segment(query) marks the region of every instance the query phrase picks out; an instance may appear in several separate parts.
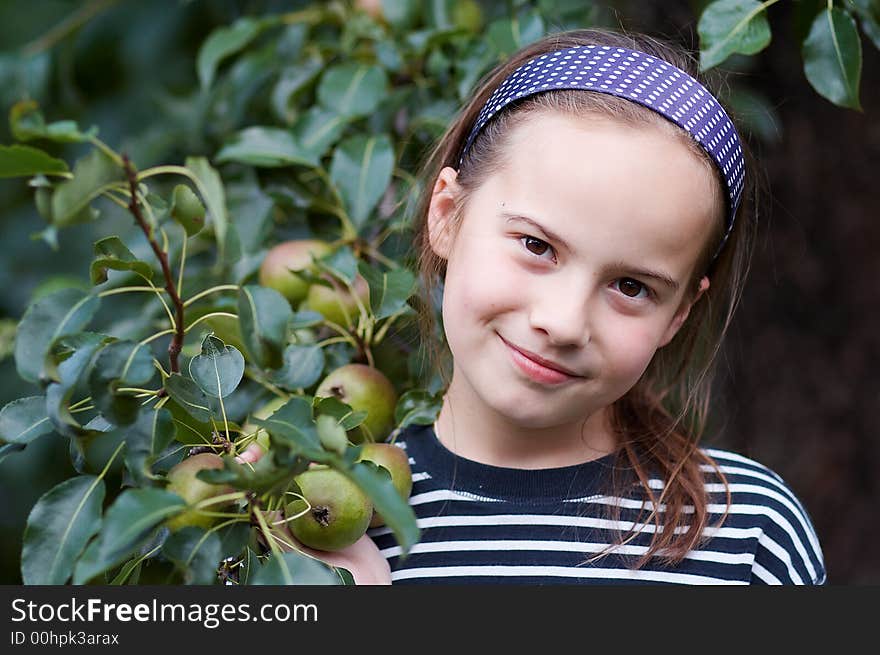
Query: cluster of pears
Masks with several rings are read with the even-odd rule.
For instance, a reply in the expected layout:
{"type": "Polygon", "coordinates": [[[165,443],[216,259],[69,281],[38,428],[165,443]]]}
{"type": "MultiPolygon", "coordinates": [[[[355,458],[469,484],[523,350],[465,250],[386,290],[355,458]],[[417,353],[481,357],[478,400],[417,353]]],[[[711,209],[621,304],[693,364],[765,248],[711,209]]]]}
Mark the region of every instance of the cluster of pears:
{"type": "Polygon", "coordinates": [[[328,243],[319,239],[294,239],[279,243],[268,251],[259,269],[258,280],[260,285],[274,289],[283,295],[295,310],[310,309],[321,314],[326,320],[341,326],[348,327],[356,324],[359,313],[358,301],[369,305],[369,285],[361,275],[357,274],[352,284],[354,294],[343,284],[328,274],[319,272],[312,261],[327,256],[333,251],[333,247],[328,243]],[[331,286],[313,283],[302,273],[307,271],[327,281],[331,286]]]}
{"type": "MultiPolygon", "coordinates": [[[[286,504],[285,514],[289,519],[288,527],[293,536],[306,546],[321,551],[337,551],[353,544],[370,528],[384,525],[383,517],[374,510],[371,500],[356,484],[339,471],[326,465],[316,465],[294,478],[302,496],[286,504]]],[[[215,453],[200,453],[188,457],[170,469],[167,475],[168,482],[167,489],[179,495],[187,504],[187,509],[167,520],[166,526],[174,532],[188,525],[208,529],[218,521],[212,515],[199,510],[195,505],[230,492],[227,486],[204,482],[197,477],[198,471],[223,468],[223,459],[215,453]]],[[[371,442],[363,445],[358,461],[369,461],[384,468],[389,472],[393,486],[404,501],[408,499],[412,489],[412,474],[406,453],[394,444],[386,442],[371,442]]],[[[222,509],[221,505],[209,507],[213,512],[222,509]]]]}
{"type": "MultiPolygon", "coordinates": [[[[381,515],[375,512],[370,498],[353,482],[337,469],[324,465],[313,466],[294,478],[302,496],[286,504],[285,513],[290,531],[302,544],[318,550],[335,551],[351,545],[365,533],[368,527],[377,527],[384,523],[381,515]]],[[[390,475],[392,484],[403,500],[408,500],[412,487],[412,474],[405,451],[395,445],[381,440],[392,431],[397,396],[391,381],[377,368],[352,362],[335,369],[320,382],[315,393],[315,397],[334,397],[350,406],[354,412],[366,412],[365,421],[344,433],[348,442],[361,446],[359,461],[369,461],[386,469],[390,475]]],[[[167,521],[166,525],[173,531],[189,525],[210,528],[217,520],[195,506],[208,504],[209,499],[231,492],[227,486],[211,484],[198,479],[197,475],[200,470],[224,468],[222,457],[213,453],[200,453],[184,459],[167,473],[168,489],[186,500],[187,508],[167,521]]],[[[241,427],[242,434],[255,434],[254,440],[266,454],[270,447],[269,434],[250,420],[241,427]]],[[[250,413],[251,419],[267,419],[288,400],[279,396],[250,413]]],[[[225,505],[209,505],[210,512],[222,511],[225,505]]]]}

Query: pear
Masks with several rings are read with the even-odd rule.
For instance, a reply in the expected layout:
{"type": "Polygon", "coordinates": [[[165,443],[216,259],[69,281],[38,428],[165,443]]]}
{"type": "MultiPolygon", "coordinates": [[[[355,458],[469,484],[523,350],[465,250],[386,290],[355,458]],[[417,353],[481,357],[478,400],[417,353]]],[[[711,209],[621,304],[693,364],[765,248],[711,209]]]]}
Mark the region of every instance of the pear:
{"type": "Polygon", "coordinates": [[[307,470],[294,478],[308,504],[299,498],[287,504],[286,509],[287,518],[303,514],[289,523],[289,528],[294,537],[306,546],[323,551],[338,551],[355,543],[366,531],[373,513],[372,503],[367,495],[353,482],[338,471],[326,466],[317,466],[307,470]]]}
{"type": "Polygon", "coordinates": [[[312,257],[318,259],[328,254],[333,250],[329,243],[316,239],[295,239],[279,243],[268,251],[260,267],[258,275],[259,284],[279,291],[295,309],[305,298],[311,284],[295,272],[308,269],[317,274],[317,269],[312,269],[313,263],[312,257]]]}
{"type": "Polygon", "coordinates": [[[355,444],[384,440],[393,428],[397,394],[390,380],[379,369],[362,364],[352,363],[336,368],[322,380],[315,392],[315,397],[335,397],[352,407],[354,411],[367,411],[367,417],[361,425],[349,431],[349,438],[355,444]]]}
{"type": "MultiPolygon", "coordinates": [[[[413,487],[412,472],[406,452],[394,444],[385,442],[363,444],[358,461],[368,460],[387,469],[391,475],[391,482],[403,500],[408,500],[413,487]]],[[[375,510],[368,527],[377,527],[384,524],[384,519],[375,510]]]]}
{"type": "MultiPolygon", "coordinates": [[[[170,469],[167,475],[168,483],[166,489],[177,494],[186,501],[188,506],[193,506],[200,502],[215,496],[221,495],[230,491],[227,486],[210,484],[201,480],[196,477],[199,471],[209,469],[222,469],[224,465],[221,457],[213,453],[202,453],[188,457],[170,469]]],[[[195,526],[207,529],[216,523],[217,519],[190,508],[170,518],[166,523],[170,530],[175,531],[186,526],[195,526]]],[[[208,511],[220,511],[220,506],[211,506],[208,511]]]]}
{"type": "MultiPolygon", "coordinates": [[[[357,325],[360,312],[356,296],[365,306],[369,306],[369,285],[361,275],[357,274],[352,284],[355,296],[348,289],[344,283],[334,278],[331,282],[332,288],[321,284],[313,284],[307,291],[304,307],[318,312],[328,321],[344,327],[352,327],[357,325]]],[[[323,274],[324,279],[329,279],[328,274],[323,274]]]]}

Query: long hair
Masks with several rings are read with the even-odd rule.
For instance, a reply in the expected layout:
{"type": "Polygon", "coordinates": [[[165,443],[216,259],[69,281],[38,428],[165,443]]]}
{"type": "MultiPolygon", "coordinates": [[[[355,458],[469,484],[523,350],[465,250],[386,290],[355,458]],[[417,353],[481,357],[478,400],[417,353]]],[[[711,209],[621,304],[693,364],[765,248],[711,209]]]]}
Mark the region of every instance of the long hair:
{"type": "MultiPolygon", "coordinates": [[[[517,67],[537,56],[560,49],[590,45],[630,48],[662,59],[699,78],[695,59],[681,48],[649,36],[593,29],[554,33],[524,48],[487,74],[425,160],[421,179],[426,180],[414,215],[415,250],[422,287],[419,313],[420,331],[428,363],[439,368],[442,380],[447,381],[450,354],[437,327],[437,292],[445,274],[446,261],[434,254],[428,239],[427,217],[434,182],[444,166],[458,169],[457,181],[462,190],[450,227],[455,238],[468,199],[483,182],[503,165],[505,146],[513,128],[534,112],[556,111],[571,115],[602,115],[625,124],[657,127],[676,136],[713,171],[715,191],[715,231],[702,250],[685,302],[691,300],[703,275],[710,269],[711,285],[693,306],[687,320],[670,343],[658,350],[639,382],[610,408],[611,422],[620,446],[609,490],[613,496],[625,496],[637,489],[642,500],[642,519],[635,521],[631,535],[618,533],[617,545],[638,535],[638,526],[653,523],[656,529],[646,552],[635,564],[638,569],[655,556],[673,565],[703,541],[710,514],[706,472],[710,470],[723,485],[726,508],[730,502],[729,486],[719,467],[698,444],[706,429],[714,367],[723,338],[739,300],[750,263],[756,221],[754,159],[744,146],[749,173],[731,234],[717,258],[709,264],[722,238],[725,212],[723,182],[712,159],[684,130],[651,110],[619,97],[579,90],[556,90],[531,96],[506,107],[484,127],[459,165],[463,143],[488,97],[517,67]]],[[[612,504],[608,509],[611,519],[620,518],[621,506],[612,504]]],[[[726,510],[716,524],[724,522],[726,510]]]]}

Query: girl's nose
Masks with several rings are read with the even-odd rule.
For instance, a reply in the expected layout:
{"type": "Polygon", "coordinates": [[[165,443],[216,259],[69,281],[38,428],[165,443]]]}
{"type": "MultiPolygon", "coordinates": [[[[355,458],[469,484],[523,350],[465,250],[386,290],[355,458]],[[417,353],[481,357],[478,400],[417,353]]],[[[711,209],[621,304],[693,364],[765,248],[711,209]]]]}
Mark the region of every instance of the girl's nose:
{"type": "Polygon", "coordinates": [[[532,298],[529,316],[531,327],[543,333],[550,344],[559,347],[584,347],[590,340],[590,326],[587,290],[577,289],[567,289],[562,284],[551,284],[543,288],[532,298]]]}

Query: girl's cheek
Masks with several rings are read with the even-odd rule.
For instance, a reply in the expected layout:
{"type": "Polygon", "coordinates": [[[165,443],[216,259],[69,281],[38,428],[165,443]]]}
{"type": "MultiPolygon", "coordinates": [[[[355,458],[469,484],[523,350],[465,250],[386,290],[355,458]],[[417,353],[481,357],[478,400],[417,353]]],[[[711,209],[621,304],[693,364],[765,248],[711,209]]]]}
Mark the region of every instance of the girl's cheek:
{"type": "Polygon", "coordinates": [[[648,327],[636,324],[630,320],[617,326],[611,333],[612,342],[618,364],[621,369],[630,371],[632,375],[640,376],[652,358],[656,350],[655,344],[658,336],[648,327]]]}

